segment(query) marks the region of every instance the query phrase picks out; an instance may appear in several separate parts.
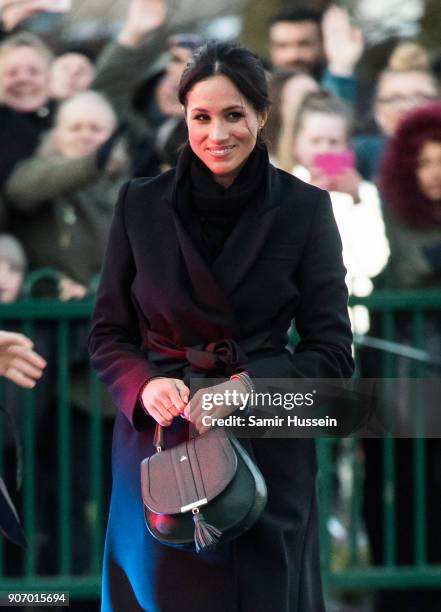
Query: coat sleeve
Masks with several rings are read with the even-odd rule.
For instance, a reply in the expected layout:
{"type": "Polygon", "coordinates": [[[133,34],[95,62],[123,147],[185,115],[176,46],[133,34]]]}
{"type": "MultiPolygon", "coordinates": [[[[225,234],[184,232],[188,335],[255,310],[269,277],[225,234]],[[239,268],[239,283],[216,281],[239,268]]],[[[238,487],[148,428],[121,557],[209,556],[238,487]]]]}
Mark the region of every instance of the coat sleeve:
{"type": "Polygon", "coordinates": [[[280,355],[264,357],[250,362],[245,366],[250,376],[258,378],[332,378],[337,377],[348,378],[353,374],[354,365],[351,351],[352,335],[348,311],[348,293],[345,281],[346,272],[342,259],[342,245],[332,211],[332,207],[328,192],[319,192],[314,213],[302,257],[295,275],[295,280],[299,293],[299,302],[295,314],[295,323],[300,339],[293,354],[281,359],[280,355]]]}
{"type": "Polygon", "coordinates": [[[89,350],[92,366],[96,369],[98,376],[106,385],[113,400],[117,406],[125,415],[136,430],[148,428],[151,419],[143,410],[138,400],[141,389],[151,378],[161,375],[161,371],[148,361],[146,353],[141,350],[141,338],[138,319],[131,297],[130,289],[135,273],[135,265],[124,219],[124,207],[130,183],[126,183],[121,189],[110,231],[108,244],[89,336],[89,350]]]}
{"type": "Polygon", "coordinates": [[[128,123],[131,128],[140,132],[139,139],[143,136],[150,135],[149,125],[143,114],[136,111],[133,106],[133,98],[137,88],[142,83],[147,71],[159,63],[159,59],[165,51],[163,41],[167,38],[162,28],[150,36],[145,44],[135,48],[127,47],[117,42],[109,43],[100,54],[96,66],[96,74],[91,88],[105,95],[111,103],[121,121],[128,123]]]}
{"type": "Polygon", "coordinates": [[[53,199],[67,195],[97,180],[102,173],[96,165],[96,153],[73,159],[46,157],[38,154],[19,163],[13,171],[4,187],[4,194],[10,208],[18,212],[30,215],[38,213],[41,208],[50,204],[53,199]]]}

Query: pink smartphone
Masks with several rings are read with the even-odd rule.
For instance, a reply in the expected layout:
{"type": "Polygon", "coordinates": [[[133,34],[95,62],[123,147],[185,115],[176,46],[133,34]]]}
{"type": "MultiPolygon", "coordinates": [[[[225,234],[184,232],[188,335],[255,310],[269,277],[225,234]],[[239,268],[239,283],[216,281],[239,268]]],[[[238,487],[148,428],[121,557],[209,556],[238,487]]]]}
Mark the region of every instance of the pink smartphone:
{"type": "Polygon", "coordinates": [[[328,153],[318,154],[314,159],[313,164],[328,176],[338,176],[345,173],[348,170],[355,168],[355,154],[351,149],[336,153],[328,153]]]}

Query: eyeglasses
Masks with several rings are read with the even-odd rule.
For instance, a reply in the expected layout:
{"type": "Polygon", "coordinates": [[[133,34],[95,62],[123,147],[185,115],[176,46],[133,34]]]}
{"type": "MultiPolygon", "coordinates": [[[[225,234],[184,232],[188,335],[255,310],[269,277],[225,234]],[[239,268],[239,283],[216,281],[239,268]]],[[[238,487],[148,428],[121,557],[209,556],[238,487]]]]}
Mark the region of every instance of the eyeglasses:
{"type": "Polygon", "coordinates": [[[387,97],[381,97],[377,98],[377,102],[382,104],[386,104],[391,106],[406,105],[410,104],[415,105],[422,104],[426,102],[434,102],[440,100],[439,95],[432,95],[419,93],[415,93],[407,96],[401,95],[395,95],[387,97]]]}

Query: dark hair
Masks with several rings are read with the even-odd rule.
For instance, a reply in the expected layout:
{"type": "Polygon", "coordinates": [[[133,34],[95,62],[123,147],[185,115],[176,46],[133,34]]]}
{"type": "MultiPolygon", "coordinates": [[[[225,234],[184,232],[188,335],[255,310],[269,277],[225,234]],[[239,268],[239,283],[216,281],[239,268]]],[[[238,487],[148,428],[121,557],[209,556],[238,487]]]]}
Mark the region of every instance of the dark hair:
{"type": "Polygon", "coordinates": [[[248,49],[226,42],[210,41],[201,47],[195,54],[192,60],[187,66],[182,75],[180,82],[178,96],[180,102],[185,106],[188,93],[195,84],[216,75],[223,75],[231,81],[258,113],[268,109],[270,104],[266,74],[261,59],[248,49]]]}
{"type": "Polygon", "coordinates": [[[423,194],[418,184],[416,173],[418,157],[424,145],[428,142],[441,142],[441,104],[439,103],[414,110],[408,114],[400,124],[395,134],[389,141],[381,166],[379,180],[380,191],[386,202],[388,210],[405,225],[417,229],[428,229],[439,225],[435,211],[436,205],[423,194]]]}
{"type": "Polygon", "coordinates": [[[306,22],[313,22],[320,26],[322,19],[322,13],[316,9],[310,8],[301,8],[288,10],[280,12],[272,16],[269,20],[269,27],[276,23],[283,22],[299,23],[306,22]]]}

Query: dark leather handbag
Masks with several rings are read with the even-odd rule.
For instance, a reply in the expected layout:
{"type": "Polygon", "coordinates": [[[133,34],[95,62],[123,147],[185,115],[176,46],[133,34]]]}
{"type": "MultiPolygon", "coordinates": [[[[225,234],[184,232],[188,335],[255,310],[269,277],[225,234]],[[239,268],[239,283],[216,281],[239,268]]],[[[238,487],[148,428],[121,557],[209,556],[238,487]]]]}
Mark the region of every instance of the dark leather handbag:
{"type": "Polygon", "coordinates": [[[157,453],[141,461],[141,486],[146,526],[153,537],[165,545],[181,548],[195,548],[197,552],[211,548],[236,538],[247,530],[258,520],[266,505],[267,493],[265,481],[260,471],[236,438],[227,436],[225,432],[214,429],[163,451],[163,430],[157,424],[155,435],[157,453]]]}

